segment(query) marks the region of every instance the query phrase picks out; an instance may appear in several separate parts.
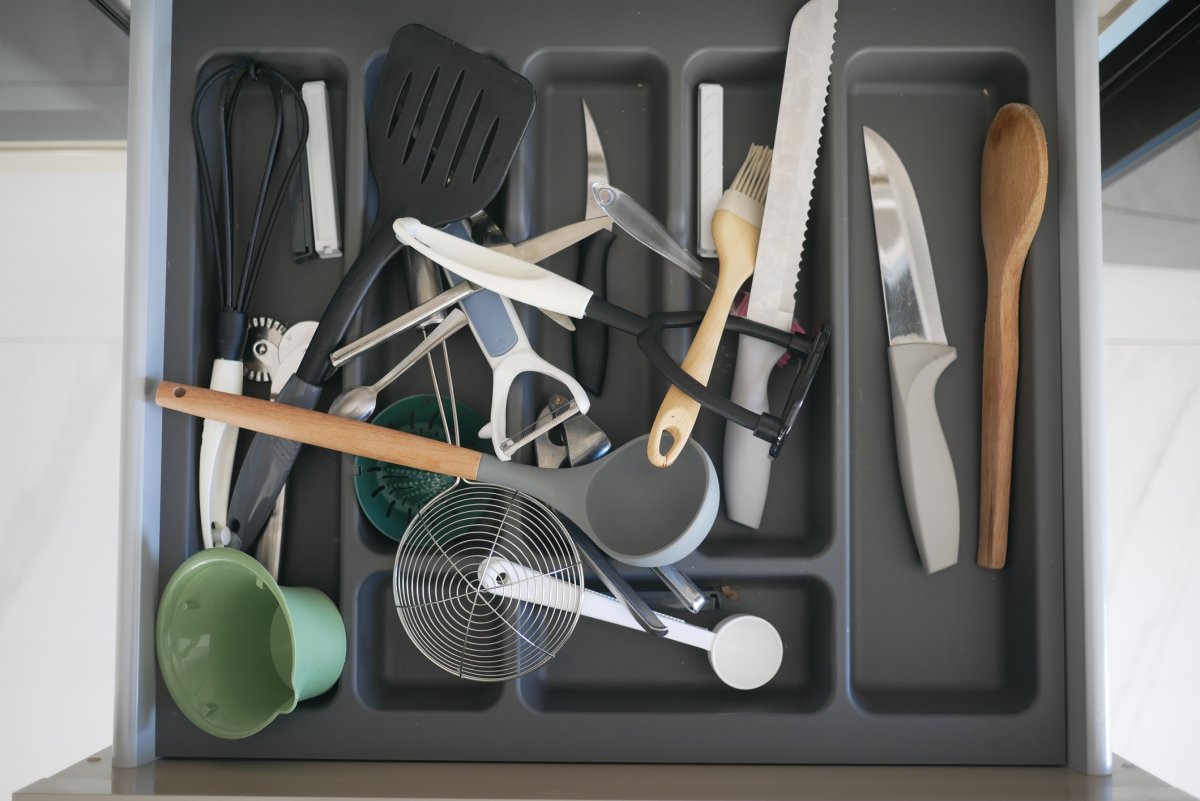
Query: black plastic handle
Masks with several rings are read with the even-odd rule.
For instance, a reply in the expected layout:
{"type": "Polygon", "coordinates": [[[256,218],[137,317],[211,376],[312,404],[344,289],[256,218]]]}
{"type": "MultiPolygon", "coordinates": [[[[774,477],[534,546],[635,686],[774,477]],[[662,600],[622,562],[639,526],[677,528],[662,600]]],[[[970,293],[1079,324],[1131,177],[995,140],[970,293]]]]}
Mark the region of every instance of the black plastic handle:
{"type": "Polygon", "coordinates": [[[644,317],[593,296],[585,310],[584,316],[636,337],[638,348],[657,371],[670,382],[710,411],[733,423],[752,431],[755,437],[771,443],[770,457],[777,456],[794,424],[813,382],[830,340],[830,327],[824,324],[816,335],[784,331],[741,317],[730,317],[725,325],[728,332],[746,335],[781,346],[801,360],[782,415],[752,411],[715,392],[682,369],[661,344],[661,334],[665,329],[697,327],[702,320],[704,311],[658,312],[644,317]]]}
{"type": "MultiPolygon", "coordinates": [[[[228,510],[228,525],[241,542],[240,548],[248,552],[252,549],[268,519],[278,496],[286,482],[300,450],[301,443],[256,432],[233,487],[228,510]]],[[[308,409],[315,408],[321,393],[321,386],[308,383],[298,375],[293,375],[285,384],[277,398],[277,402],[308,409]]]]}
{"type": "MultiPolygon", "coordinates": [[[[604,387],[608,354],[608,327],[598,321],[585,318],[577,322],[572,341],[574,372],[581,385],[594,395],[600,395],[604,387]]],[[[603,299],[607,298],[607,264],[609,251],[615,236],[611,230],[601,230],[582,242],[578,282],[593,292],[594,296],[603,299]]]]}
{"type": "Polygon", "coordinates": [[[386,264],[405,247],[393,236],[389,222],[373,230],[356,260],[340,282],[323,313],[296,373],[313,385],[323,385],[336,371],[329,357],[342,343],[367,293],[386,264]]]}
{"type": "MultiPolygon", "coordinates": [[[[403,247],[385,224],[372,233],[358,257],[337,287],[324,312],[295,375],[290,378],[277,398],[278,402],[309,409],[316,408],[322,386],[336,371],[330,360],[331,353],[340,346],[368,291],[384,267],[403,247]]],[[[256,432],[236,478],[230,501],[228,521],[241,540],[243,549],[249,550],[257,539],[291,470],[301,444],[256,432]]]]}

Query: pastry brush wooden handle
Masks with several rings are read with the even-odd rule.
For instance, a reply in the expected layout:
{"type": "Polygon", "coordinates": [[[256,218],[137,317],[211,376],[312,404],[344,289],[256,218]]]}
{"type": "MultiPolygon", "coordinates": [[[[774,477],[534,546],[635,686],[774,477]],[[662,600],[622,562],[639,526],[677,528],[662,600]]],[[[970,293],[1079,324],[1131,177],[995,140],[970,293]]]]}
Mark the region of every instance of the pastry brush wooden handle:
{"type": "MultiPolygon", "coordinates": [[[[712,227],[720,261],[718,280],[713,296],[682,364],[684,371],[703,384],[707,384],[730,309],[741,287],[753,273],[760,229],[736,214],[720,209],[713,216],[712,227]]],[[[658,411],[647,442],[647,456],[651,463],[660,467],[668,467],[678,458],[690,437],[700,409],[700,403],[673,385],[668,391],[658,411]],[[671,435],[672,442],[665,455],[661,450],[664,433],[671,435]]]]}
{"type": "Polygon", "coordinates": [[[476,479],[482,455],[473,451],[403,432],[288,405],[171,382],[161,382],[156,390],[155,401],[160,407],[218,421],[281,438],[390,463],[470,480],[476,479]]]}

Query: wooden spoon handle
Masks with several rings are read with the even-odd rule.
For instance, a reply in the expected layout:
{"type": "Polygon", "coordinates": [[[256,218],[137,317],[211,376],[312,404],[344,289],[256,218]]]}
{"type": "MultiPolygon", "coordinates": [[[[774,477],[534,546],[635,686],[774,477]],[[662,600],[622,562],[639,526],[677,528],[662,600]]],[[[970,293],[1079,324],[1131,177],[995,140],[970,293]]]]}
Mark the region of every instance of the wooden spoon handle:
{"type": "MultiPolygon", "coordinates": [[[[720,255],[720,268],[713,296],[681,366],[684,371],[703,384],[707,384],[730,310],[740,288],[753,272],[760,228],[735,215],[719,209],[713,217],[714,237],[717,241],[720,255]]],[[[675,386],[671,386],[659,408],[647,441],[647,457],[657,467],[670,467],[683,451],[690,437],[700,410],[700,403],[675,386]],[[670,435],[673,443],[665,454],[660,451],[664,432],[670,435]]]]}
{"type": "Polygon", "coordinates": [[[982,411],[980,518],[977,563],[980,567],[998,569],[1005,566],[1007,547],[1016,395],[1019,360],[1019,335],[1017,318],[1019,311],[1019,283],[1012,287],[989,289],[984,334],[982,411]]]}
{"type": "Polygon", "coordinates": [[[1005,566],[1008,538],[1014,426],[1019,357],[1019,307],[1021,283],[1027,254],[1042,217],[1048,182],[1048,149],[1044,131],[1035,111],[1027,105],[1013,103],[1001,107],[991,124],[984,146],[981,175],[981,225],[987,262],[988,296],[985,325],[982,406],[980,521],[977,562],[981,567],[996,569],[1005,566]]]}
{"type": "Polygon", "coordinates": [[[156,390],[155,401],[160,407],[307,444],[390,463],[470,480],[476,479],[482,454],[426,438],[298,407],[170,382],[161,382],[156,390]]]}

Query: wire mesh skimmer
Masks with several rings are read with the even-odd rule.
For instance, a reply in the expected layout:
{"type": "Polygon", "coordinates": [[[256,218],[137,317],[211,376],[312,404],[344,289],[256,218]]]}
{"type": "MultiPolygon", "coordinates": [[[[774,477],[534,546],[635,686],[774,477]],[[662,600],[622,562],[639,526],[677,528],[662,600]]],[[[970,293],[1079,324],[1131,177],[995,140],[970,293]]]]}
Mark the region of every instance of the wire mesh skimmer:
{"type": "Polygon", "coordinates": [[[553,658],[573,632],[578,619],[583,590],[583,571],[576,546],[557,515],[541,502],[518,491],[496,485],[460,482],[433,499],[414,516],[398,546],[393,576],[394,600],[402,625],[417,649],[435,664],[460,678],[482,681],[504,681],[532,672],[553,658]],[[491,562],[523,565],[532,575],[514,582],[549,576],[564,582],[542,583],[519,599],[490,593],[479,581],[491,562]]]}

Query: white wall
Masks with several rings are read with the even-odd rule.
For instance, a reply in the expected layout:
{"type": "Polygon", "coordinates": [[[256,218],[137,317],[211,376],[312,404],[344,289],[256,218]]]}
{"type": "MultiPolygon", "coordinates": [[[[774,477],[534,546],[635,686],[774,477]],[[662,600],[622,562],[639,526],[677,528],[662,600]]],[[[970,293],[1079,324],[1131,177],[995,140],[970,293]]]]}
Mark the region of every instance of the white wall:
{"type": "Polygon", "coordinates": [[[0,150],[0,361],[5,373],[0,385],[0,577],[0,798],[111,744],[114,671],[116,541],[120,355],[124,238],[125,150],[119,149],[83,151],[0,150]]]}
{"type": "Polygon", "coordinates": [[[1200,683],[1195,679],[1200,668],[1200,136],[1183,140],[1105,190],[1105,351],[1108,457],[1108,529],[1110,538],[1109,647],[1114,752],[1189,793],[1200,798],[1200,683]]]}

